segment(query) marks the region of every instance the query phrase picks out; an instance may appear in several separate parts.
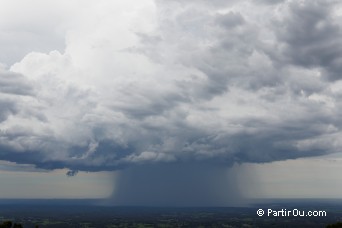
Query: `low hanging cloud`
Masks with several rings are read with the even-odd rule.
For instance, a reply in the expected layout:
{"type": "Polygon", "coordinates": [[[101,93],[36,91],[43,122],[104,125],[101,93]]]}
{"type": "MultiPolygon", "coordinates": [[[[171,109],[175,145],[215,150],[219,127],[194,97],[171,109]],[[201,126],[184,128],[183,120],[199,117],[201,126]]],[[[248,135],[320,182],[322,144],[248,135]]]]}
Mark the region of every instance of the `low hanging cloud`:
{"type": "MultiPolygon", "coordinates": [[[[334,1],[247,1],[156,1],[148,0],[137,2],[133,1],[88,1],[80,8],[75,4],[60,3],[56,15],[51,15],[57,35],[51,35],[52,42],[42,46],[28,39],[22,51],[30,49],[23,57],[18,57],[20,51],[7,58],[0,56],[6,65],[16,60],[10,67],[3,66],[0,72],[0,159],[23,164],[31,164],[44,169],[69,168],[71,177],[78,170],[88,171],[111,170],[137,165],[168,163],[205,163],[231,165],[236,162],[266,162],[339,152],[342,147],[340,140],[342,123],[340,117],[342,88],[341,77],[341,7],[334,1]],[[65,44],[60,43],[61,35],[65,44]]],[[[29,9],[24,15],[31,15],[29,24],[0,24],[0,32],[4,33],[8,27],[19,33],[25,25],[32,35],[50,33],[51,25],[35,19],[34,12],[29,9]]],[[[16,42],[23,43],[27,37],[22,37],[16,42]]],[[[0,47],[9,41],[0,40],[0,47]]]]}

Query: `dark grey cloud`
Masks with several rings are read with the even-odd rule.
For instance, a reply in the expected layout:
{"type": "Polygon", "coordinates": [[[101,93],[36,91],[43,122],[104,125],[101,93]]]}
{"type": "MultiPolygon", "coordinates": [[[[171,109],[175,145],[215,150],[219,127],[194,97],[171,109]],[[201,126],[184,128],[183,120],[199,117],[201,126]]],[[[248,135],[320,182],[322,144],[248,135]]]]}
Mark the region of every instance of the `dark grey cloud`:
{"type": "MultiPolygon", "coordinates": [[[[214,0],[210,1],[202,0],[191,0],[186,4],[184,4],[184,2],[180,0],[172,0],[168,2],[181,4],[187,6],[188,3],[196,5],[202,4],[206,6],[221,7],[230,6],[239,1],[235,0],[214,0]]],[[[158,0],[155,2],[162,4],[168,4],[170,3],[165,3],[162,1],[158,0]]]]}
{"type": "Polygon", "coordinates": [[[204,164],[230,166],[237,162],[265,162],[326,154],[339,151],[342,145],[339,141],[342,123],[339,119],[341,103],[339,99],[342,93],[339,78],[340,44],[340,26],[332,3],[324,4],[320,1],[282,2],[281,6],[268,1],[261,4],[250,1],[203,1],[199,2],[158,1],[145,12],[143,5],[131,14],[112,13],[118,8],[108,3],[101,7],[104,13],[99,14],[91,8],[84,11],[66,34],[66,50],[62,53],[55,51],[46,54],[33,52],[0,74],[0,159],[25,164],[31,164],[44,169],[68,168],[72,171],[90,171],[113,170],[138,166],[162,166],[168,164],[174,167],[195,164],[204,164]]]}
{"type": "Polygon", "coordinates": [[[276,4],[283,3],[287,1],[288,0],[260,0],[262,1],[258,1],[255,3],[270,4],[271,5],[276,4]]]}
{"type": "Polygon", "coordinates": [[[219,14],[216,19],[219,24],[225,27],[232,28],[236,26],[242,25],[244,22],[244,21],[243,17],[238,13],[230,12],[226,14],[219,14]]]}
{"type": "Polygon", "coordinates": [[[1,106],[0,113],[0,122],[4,121],[12,115],[18,114],[20,111],[20,105],[18,101],[20,100],[20,96],[29,96],[33,94],[33,85],[22,75],[14,73],[9,72],[3,69],[0,69],[0,108],[1,106]]]}
{"type": "Polygon", "coordinates": [[[32,84],[23,75],[13,73],[4,71],[0,71],[0,93],[10,94],[19,95],[32,95],[33,93],[34,88],[32,84]]]}
{"type": "Polygon", "coordinates": [[[284,42],[285,45],[282,51],[286,60],[293,64],[306,68],[321,68],[324,76],[329,80],[337,80],[341,79],[341,63],[342,59],[341,38],[341,26],[338,19],[334,15],[335,4],[331,2],[321,1],[310,1],[296,2],[288,3],[289,11],[284,20],[277,23],[277,34],[279,41],[284,42]]]}
{"type": "Polygon", "coordinates": [[[78,173],[78,171],[76,170],[70,170],[65,174],[69,177],[72,177],[77,175],[78,173]]]}
{"type": "Polygon", "coordinates": [[[5,100],[0,100],[1,111],[0,112],[0,122],[1,122],[7,119],[9,115],[16,113],[18,111],[16,106],[12,103],[5,100]]]}

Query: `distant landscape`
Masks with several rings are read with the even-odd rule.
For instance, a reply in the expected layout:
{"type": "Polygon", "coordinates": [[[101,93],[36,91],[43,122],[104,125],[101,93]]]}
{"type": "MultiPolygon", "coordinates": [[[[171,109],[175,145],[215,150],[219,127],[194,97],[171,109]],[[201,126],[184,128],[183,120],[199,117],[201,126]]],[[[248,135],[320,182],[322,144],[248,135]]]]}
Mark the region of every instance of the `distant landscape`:
{"type": "Polygon", "coordinates": [[[177,208],[143,207],[126,207],[100,206],[101,202],[94,200],[0,200],[0,224],[6,221],[12,221],[13,223],[21,224],[25,228],[37,227],[44,228],[93,228],[102,227],[106,228],[123,227],[327,227],[327,225],[336,223],[342,220],[342,200],[307,200],[275,200],[261,201],[247,207],[201,207],[195,208],[191,207],[177,208]],[[283,209],[289,210],[294,209],[309,211],[307,210],[324,210],[328,213],[326,217],[296,217],[292,216],[286,217],[270,217],[264,216],[260,217],[255,213],[259,208],[267,210],[269,208],[280,210],[283,209]]]}

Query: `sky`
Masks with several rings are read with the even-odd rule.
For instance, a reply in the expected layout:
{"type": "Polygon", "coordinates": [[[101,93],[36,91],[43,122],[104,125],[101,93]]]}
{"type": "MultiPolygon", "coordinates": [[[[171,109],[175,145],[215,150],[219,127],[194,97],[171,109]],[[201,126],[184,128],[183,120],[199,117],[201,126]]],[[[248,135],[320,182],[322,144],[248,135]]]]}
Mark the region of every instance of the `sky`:
{"type": "Polygon", "coordinates": [[[0,198],[106,198],[115,205],[235,205],[247,198],[261,198],[342,197],[336,189],[342,186],[341,172],[342,124],[341,116],[342,76],[342,15],[341,2],[334,0],[210,0],[167,0],[119,0],[115,1],[65,0],[56,1],[36,0],[0,0],[0,181],[8,184],[0,186],[0,198]]]}

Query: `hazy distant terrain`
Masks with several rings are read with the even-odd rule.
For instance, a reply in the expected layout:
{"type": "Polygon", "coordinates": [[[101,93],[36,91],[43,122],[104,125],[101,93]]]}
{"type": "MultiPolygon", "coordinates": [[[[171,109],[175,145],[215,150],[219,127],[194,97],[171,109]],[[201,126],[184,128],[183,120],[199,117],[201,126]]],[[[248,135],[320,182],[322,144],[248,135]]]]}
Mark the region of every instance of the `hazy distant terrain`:
{"type": "Polygon", "coordinates": [[[326,227],[327,224],[336,223],[342,216],[342,206],[341,201],[297,200],[284,200],[272,201],[241,208],[228,207],[216,208],[170,208],[148,207],[112,207],[89,205],[89,201],[61,201],[55,200],[49,201],[45,200],[33,202],[35,201],[5,200],[7,201],[0,201],[0,222],[8,220],[23,224],[24,228],[39,225],[39,227],[53,228],[104,227],[108,228],[117,227],[326,227]],[[326,217],[269,217],[265,216],[261,217],[257,216],[256,211],[260,208],[266,209],[271,208],[280,210],[283,208],[289,210],[295,208],[302,210],[324,210],[328,213],[326,217]]]}

